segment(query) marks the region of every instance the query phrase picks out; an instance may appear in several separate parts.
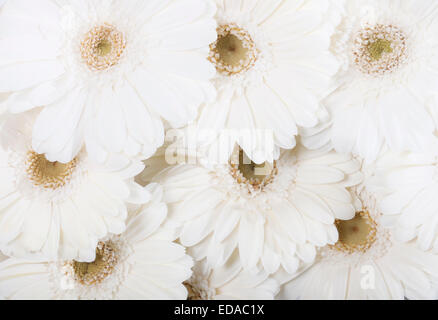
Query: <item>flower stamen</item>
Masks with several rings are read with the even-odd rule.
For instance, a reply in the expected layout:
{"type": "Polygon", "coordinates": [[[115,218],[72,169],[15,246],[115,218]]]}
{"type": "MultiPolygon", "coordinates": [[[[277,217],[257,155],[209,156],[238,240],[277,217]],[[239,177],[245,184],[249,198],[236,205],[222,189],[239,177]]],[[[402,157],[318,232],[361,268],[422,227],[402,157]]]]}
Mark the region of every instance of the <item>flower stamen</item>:
{"type": "Polygon", "coordinates": [[[407,59],[407,51],[406,36],[398,27],[391,25],[386,25],[378,24],[374,26],[369,26],[359,31],[354,41],[353,52],[354,61],[359,70],[363,73],[371,75],[383,75],[392,72],[402,65],[407,59]]]}
{"type": "Polygon", "coordinates": [[[93,27],[85,36],[81,43],[80,52],[81,50],[81,56],[83,60],[90,69],[94,71],[99,71],[108,69],[118,64],[126,47],[126,42],[124,34],[116,29],[115,27],[108,24],[103,24],[105,25],[93,27]]]}
{"type": "Polygon", "coordinates": [[[372,60],[377,61],[381,59],[384,52],[385,53],[392,53],[393,51],[392,47],[391,46],[391,42],[387,40],[381,39],[379,39],[374,42],[370,43],[368,46],[368,50],[372,60]]]}
{"type": "Polygon", "coordinates": [[[333,247],[338,250],[346,253],[363,252],[367,251],[373,244],[376,240],[377,230],[377,224],[371,217],[369,213],[365,211],[357,212],[353,219],[349,220],[336,220],[335,223],[339,233],[339,240],[333,247]]]}
{"type": "Polygon", "coordinates": [[[272,182],[278,173],[276,162],[272,163],[266,162],[262,164],[257,164],[255,163],[247,157],[243,150],[239,148],[239,157],[238,161],[232,158],[230,162],[230,168],[231,174],[239,184],[245,184],[250,187],[254,190],[260,190],[272,182]]]}
{"type": "Polygon", "coordinates": [[[231,75],[243,73],[252,68],[257,60],[258,52],[254,42],[248,32],[233,24],[220,26],[217,30],[218,36],[217,41],[210,45],[210,53],[209,60],[215,65],[218,72],[227,75],[231,75]]]}
{"type": "Polygon", "coordinates": [[[96,251],[96,257],[94,261],[90,263],[74,261],[70,262],[72,268],[74,272],[74,276],[76,281],[83,285],[87,285],[88,286],[101,283],[104,280],[112,273],[118,261],[115,250],[110,242],[102,243],[104,242],[99,242],[96,251]]]}
{"type": "Polygon", "coordinates": [[[43,154],[38,154],[33,151],[29,151],[26,163],[28,177],[32,181],[35,186],[39,186],[48,189],[57,189],[67,184],[70,180],[77,165],[77,158],[68,163],[52,162],[48,161],[43,154]]]}

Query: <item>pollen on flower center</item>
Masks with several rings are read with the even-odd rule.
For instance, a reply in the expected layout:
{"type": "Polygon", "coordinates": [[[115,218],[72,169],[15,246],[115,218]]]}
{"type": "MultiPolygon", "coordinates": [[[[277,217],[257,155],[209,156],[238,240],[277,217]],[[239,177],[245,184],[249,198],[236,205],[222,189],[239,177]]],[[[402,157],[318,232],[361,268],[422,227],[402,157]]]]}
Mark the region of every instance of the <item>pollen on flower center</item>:
{"type": "Polygon", "coordinates": [[[111,42],[105,39],[106,40],[102,40],[97,46],[97,50],[96,51],[98,55],[102,57],[107,55],[111,52],[112,48],[112,46],[111,42]]]}
{"type": "Polygon", "coordinates": [[[113,247],[111,242],[99,242],[96,251],[96,256],[95,261],[90,263],[74,261],[70,263],[74,273],[75,280],[79,282],[80,284],[88,286],[101,283],[104,280],[112,273],[117,263],[117,257],[116,252],[113,247]]]}
{"type": "Polygon", "coordinates": [[[115,27],[108,24],[94,27],[86,34],[81,43],[80,52],[81,50],[81,56],[83,60],[91,70],[96,71],[106,70],[118,64],[126,47],[126,42],[124,34],[116,29],[115,27]]]}
{"type": "Polygon", "coordinates": [[[376,24],[378,25],[366,27],[359,31],[354,41],[353,50],[353,55],[354,61],[359,70],[363,73],[371,75],[383,75],[391,72],[395,70],[407,60],[407,51],[406,36],[397,26],[389,25],[376,24]]]}
{"type": "Polygon", "coordinates": [[[372,60],[377,61],[381,59],[384,52],[385,53],[392,53],[393,51],[392,47],[391,46],[391,42],[387,40],[382,39],[378,39],[368,45],[368,51],[372,59],[372,60]]]}
{"type": "Polygon", "coordinates": [[[334,246],[335,249],[348,253],[361,252],[367,251],[373,244],[376,240],[377,230],[377,225],[368,212],[361,211],[357,213],[353,219],[349,220],[336,220],[335,224],[338,230],[339,236],[339,240],[334,246]]]}
{"type": "Polygon", "coordinates": [[[248,32],[233,24],[220,26],[217,30],[218,36],[217,41],[210,45],[210,54],[209,59],[216,67],[219,72],[226,75],[232,75],[242,73],[250,69],[256,63],[258,52],[254,42],[248,32]]]}
{"type": "Polygon", "coordinates": [[[64,186],[69,182],[77,165],[77,158],[68,163],[52,162],[48,161],[43,154],[38,154],[33,151],[29,151],[26,161],[27,173],[29,178],[35,186],[40,186],[47,189],[56,189],[64,186]]]}
{"type": "Polygon", "coordinates": [[[257,164],[250,160],[246,155],[242,149],[239,148],[238,159],[232,158],[230,164],[231,175],[235,178],[238,183],[247,185],[255,190],[259,190],[272,182],[277,174],[278,170],[276,162],[272,163],[266,162],[262,164],[257,164]]]}

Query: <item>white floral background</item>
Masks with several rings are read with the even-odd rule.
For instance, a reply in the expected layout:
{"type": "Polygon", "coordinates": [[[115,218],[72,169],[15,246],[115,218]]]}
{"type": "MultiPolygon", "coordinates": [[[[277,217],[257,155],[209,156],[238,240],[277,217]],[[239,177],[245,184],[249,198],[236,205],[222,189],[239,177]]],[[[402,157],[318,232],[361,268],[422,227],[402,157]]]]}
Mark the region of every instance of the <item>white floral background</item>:
{"type": "Polygon", "coordinates": [[[368,300],[438,299],[438,1],[431,0],[0,0],[0,299],[44,299],[259,300],[364,299],[368,300]]]}

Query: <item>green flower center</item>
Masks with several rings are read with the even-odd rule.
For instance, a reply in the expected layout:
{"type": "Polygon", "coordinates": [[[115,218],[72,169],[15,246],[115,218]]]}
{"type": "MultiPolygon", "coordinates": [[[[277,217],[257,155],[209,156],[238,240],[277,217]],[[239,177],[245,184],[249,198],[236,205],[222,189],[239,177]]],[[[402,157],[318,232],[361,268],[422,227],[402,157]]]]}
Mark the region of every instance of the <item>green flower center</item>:
{"type": "Polygon", "coordinates": [[[368,51],[371,57],[374,61],[380,60],[382,57],[383,53],[392,53],[393,51],[392,47],[391,46],[391,42],[387,40],[383,39],[379,39],[376,41],[371,43],[368,47],[368,51]]]}
{"type": "Polygon", "coordinates": [[[360,72],[365,74],[379,76],[391,73],[395,71],[407,61],[407,40],[405,34],[398,27],[391,25],[384,25],[378,24],[373,26],[368,26],[359,31],[354,40],[353,47],[353,59],[360,72]]]}

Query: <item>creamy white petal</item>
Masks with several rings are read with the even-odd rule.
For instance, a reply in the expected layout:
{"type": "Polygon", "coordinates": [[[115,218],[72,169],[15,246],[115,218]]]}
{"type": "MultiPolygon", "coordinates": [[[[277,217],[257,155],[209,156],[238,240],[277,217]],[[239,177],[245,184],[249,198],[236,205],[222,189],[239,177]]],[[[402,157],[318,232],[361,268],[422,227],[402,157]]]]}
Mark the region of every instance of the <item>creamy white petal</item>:
{"type": "MultiPolygon", "coordinates": [[[[38,113],[38,109],[27,114],[5,115],[1,139],[0,158],[3,181],[0,190],[0,228],[1,232],[0,241],[1,250],[15,257],[24,258],[44,257],[48,260],[67,259],[94,260],[95,248],[98,240],[112,233],[118,234],[125,230],[128,203],[144,203],[150,201],[150,193],[134,183],[134,178],[144,166],[137,167],[133,161],[114,161],[107,167],[91,162],[86,153],[82,152],[72,161],[63,163],[51,161],[49,155],[38,153],[32,147],[30,133],[38,113]]],[[[41,131],[54,144],[58,136],[51,134],[51,130],[38,122],[34,127],[39,127],[41,131]]],[[[66,106],[65,117],[71,116],[71,105],[66,106]]],[[[42,111],[47,113],[48,109],[42,111]]]]}
{"type": "Polygon", "coordinates": [[[400,1],[392,2],[368,0],[364,1],[353,0],[345,3],[345,15],[335,31],[332,47],[343,67],[338,74],[339,86],[324,103],[330,110],[333,119],[332,142],[338,152],[352,152],[364,158],[369,162],[374,161],[385,147],[397,152],[411,151],[416,152],[429,152],[436,149],[437,139],[434,134],[436,130],[435,116],[436,102],[434,98],[438,75],[432,66],[438,48],[434,37],[437,27],[435,23],[437,13],[435,3],[427,1],[417,8],[409,1],[400,1]],[[383,52],[371,58],[372,53],[361,40],[367,38],[372,45],[380,45],[375,41],[380,35],[381,45],[385,43],[390,45],[389,51],[383,52]],[[415,28],[412,27],[415,20],[415,28]]]}
{"type": "Polygon", "coordinates": [[[335,87],[333,75],[338,71],[339,63],[330,50],[330,38],[337,20],[324,22],[323,18],[330,14],[339,15],[329,1],[319,4],[315,1],[301,1],[295,2],[275,0],[259,1],[246,0],[232,1],[215,0],[217,7],[216,20],[218,24],[218,40],[211,46],[209,59],[218,71],[213,81],[219,93],[218,98],[204,106],[196,123],[200,130],[205,129],[199,135],[209,137],[199,144],[212,146],[208,150],[209,156],[218,161],[224,161],[217,153],[217,146],[224,144],[219,140],[229,134],[234,136],[228,144],[233,148],[235,141],[241,146],[252,160],[258,163],[275,160],[280,156],[279,148],[292,149],[296,144],[295,138],[298,134],[298,126],[313,128],[320,123],[318,113],[323,109],[320,103],[321,99],[335,87]],[[226,44],[229,39],[234,39],[230,49],[241,46],[247,50],[227,50],[226,44]]]}
{"type": "MultiPolygon", "coordinates": [[[[145,204],[132,206],[128,220],[126,232],[119,236],[111,235],[101,240],[95,250],[105,257],[103,261],[107,264],[103,270],[100,264],[95,264],[96,268],[88,273],[81,273],[77,267],[77,261],[62,260],[54,262],[36,261],[28,261],[12,258],[0,263],[0,298],[10,300],[23,298],[27,299],[95,300],[110,299],[132,299],[136,300],[153,299],[185,299],[188,293],[182,283],[191,277],[193,264],[192,260],[185,252],[185,248],[178,244],[174,243],[165,223],[167,213],[166,205],[162,200],[163,193],[160,186],[155,185],[144,188],[151,193],[150,201],[145,204]]],[[[95,263],[93,256],[90,263],[95,263]]]]}
{"type": "Polygon", "coordinates": [[[242,267],[248,271],[261,266],[267,273],[275,273],[282,264],[290,273],[294,273],[303,261],[310,262],[315,258],[315,248],[336,242],[338,233],[334,227],[335,219],[351,219],[355,212],[352,198],[346,188],[349,184],[350,176],[358,175],[356,183],[361,182],[360,167],[349,155],[343,155],[330,151],[309,151],[299,145],[294,151],[284,150],[280,159],[275,164],[275,170],[265,164],[265,171],[258,183],[249,181],[238,166],[213,164],[202,158],[199,165],[182,164],[166,168],[151,180],[163,185],[166,200],[170,202],[169,209],[169,219],[182,227],[176,232],[182,244],[189,247],[190,254],[198,261],[206,258],[207,263],[213,267],[220,267],[227,263],[235,250],[242,267]]]}
{"type": "Polygon", "coordinates": [[[12,112],[23,112],[36,107],[44,107],[33,135],[35,150],[47,154],[53,161],[70,162],[85,145],[90,156],[96,161],[103,163],[114,155],[123,155],[129,158],[148,158],[164,143],[164,122],[168,122],[175,127],[185,126],[197,116],[199,106],[214,97],[215,89],[209,80],[215,75],[215,69],[207,60],[209,44],[215,40],[216,23],[214,19],[215,7],[213,0],[176,0],[146,3],[139,1],[111,1],[87,0],[79,1],[35,0],[29,5],[20,0],[9,2],[0,13],[0,47],[5,49],[0,51],[0,92],[11,93],[6,106],[12,112]],[[91,43],[107,43],[108,52],[103,52],[91,43]],[[70,118],[66,117],[65,111],[73,104],[77,104],[70,111],[70,118]],[[138,121],[144,121],[143,127],[138,125],[138,121]],[[134,112],[139,120],[133,119],[134,112]]]}

